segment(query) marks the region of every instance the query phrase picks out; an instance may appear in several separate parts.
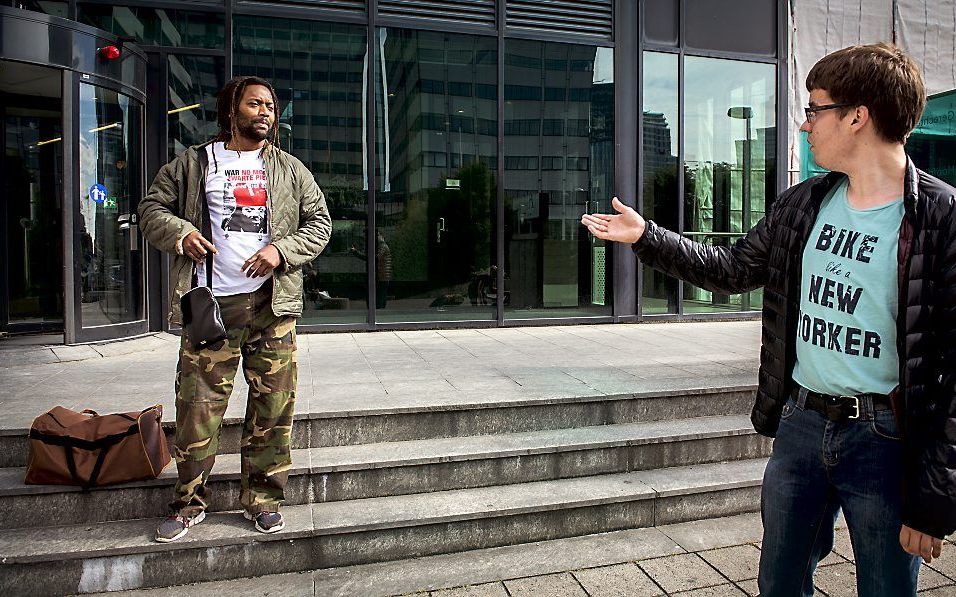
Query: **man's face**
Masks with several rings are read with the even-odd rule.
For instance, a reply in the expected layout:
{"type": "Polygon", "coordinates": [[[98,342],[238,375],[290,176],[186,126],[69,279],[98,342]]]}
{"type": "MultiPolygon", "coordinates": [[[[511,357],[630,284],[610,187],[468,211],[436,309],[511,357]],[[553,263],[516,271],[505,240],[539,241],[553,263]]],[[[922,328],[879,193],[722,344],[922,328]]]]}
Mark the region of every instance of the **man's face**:
{"type": "Polygon", "coordinates": [[[242,214],[246,216],[249,220],[257,222],[261,221],[265,215],[265,207],[257,206],[243,206],[241,209],[242,214]]]}
{"type": "Polygon", "coordinates": [[[262,85],[248,85],[244,91],[238,107],[236,126],[241,136],[256,142],[260,142],[268,138],[273,126],[275,118],[275,107],[272,96],[268,88],[262,85]]]}
{"type": "MultiPolygon", "coordinates": [[[[837,108],[818,111],[813,114],[812,121],[806,119],[799,129],[808,133],[808,140],[814,159],[819,166],[832,170],[839,170],[842,158],[849,154],[853,140],[849,124],[853,118],[853,109],[849,110],[846,115],[841,118],[841,110],[837,108]]],[[[836,103],[826,90],[816,89],[810,92],[809,107],[824,106],[836,103]]]]}

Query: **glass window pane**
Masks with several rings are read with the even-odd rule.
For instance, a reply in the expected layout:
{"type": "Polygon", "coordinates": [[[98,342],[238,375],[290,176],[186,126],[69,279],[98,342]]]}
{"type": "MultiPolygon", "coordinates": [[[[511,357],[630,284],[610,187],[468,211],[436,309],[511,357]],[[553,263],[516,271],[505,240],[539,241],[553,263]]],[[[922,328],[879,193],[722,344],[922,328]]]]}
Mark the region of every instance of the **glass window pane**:
{"type": "Polygon", "coordinates": [[[78,4],[78,21],[119,35],[132,37],[138,44],[183,47],[197,47],[221,49],[224,39],[224,16],[217,13],[135,7],[115,6],[107,4],[78,4]]]}
{"type": "Polygon", "coordinates": [[[611,253],[608,244],[588,234],[579,221],[584,211],[607,211],[613,191],[614,113],[613,49],[508,39],[506,43],[505,90],[505,269],[506,317],[515,319],[609,315],[611,311],[611,253]]]}
{"type": "Polygon", "coordinates": [[[691,48],[710,50],[716,50],[772,56],[776,55],[777,30],[776,15],[777,0],[686,0],[684,19],[685,25],[686,45],[691,48]]]}
{"type": "MultiPolygon", "coordinates": [[[[643,58],[643,216],[675,232],[679,229],[678,161],[679,135],[678,102],[678,55],[650,52],[645,52],[643,58]]],[[[678,280],[643,265],[643,314],[678,313],[678,280]]]]}
{"type": "Polygon", "coordinates": [[[365,153],[363,147],[363,63],[366,51],[366,28],[359,26],[308,21],[241,16],[235,18],[234,74],[239,75],[257,75],[271,81],[279,97],[279,136],[281,147],[299,158],[312,172],[325,195],[332,219],[333,228],[330,242],[321,255],[304,269],[304,308],[301,323],[354,323],[367,321],[367,258],[364,253],[367,224],[367,194],[365,188],[365,153]]]}
{"type": "Polygon", "coordinates": [[[170,160],[184,151],[187,147],[203,143],[215,137],[218,132],[218,126],[216,122],[216,93],[224,86],[225,66],[225,59],[220,57],[206,57],[171,55],[168,57],[169,103],[167,108],[168,140],[168,148],[170,160]]]}
{"type": "Polygon", "coordinates": [[[476,320],[496,318],[496,270],[493,262],[497,149],[497,70],[496,40],[492,37],[380,28],[375,65],[378,157],[376,207],[377,280],[377,322],[476,320]]]}
{"type": "Polygon", "coordinates": [[[679,0],[643,0],[643,25],[644,39],[649,42],[677,46],[679,37],[679,0]]]}
{"type": "Polygon", "coordinates": [[[69,3],[64,1],[44,0],[6,0],[0,2],[0,6],[11,6],[22,9],[34,11],[63,18],[68,18],[69,12],[69,3]]]}
{"type": "Polygon", "coordinates": [[[63,324],[62,185],[62,162],[63,156],[61,70],[9,61],[0,61],[0,93],[3,97],[4,152],[0,168],[0,186],[4,190],[0,202],[0,245],[4,254],[0,266],[0,330],[21,331],[62,330],[63,324]]]}
{"type": "MultiPolygon", "coordinates": [[[[773,65],[687,56],[685,64],[685,110],[684,114],[685,162],[684,233],[699,241],[716,245],[730,246],[763,217],[768,200],[774,199],[776,170],[775,155],[776,134],[775,121],[775,69],[773,65]]],[[[730,296],[707,292],[685,283],[684,312],[739,311],[759,308],[761,291],[730,296]]]]}
{"type": "Polygon", "coordinates": [[[82,281],[81,318],[83,328],[140,320],[143,314],[141,261],[138,253],[130,253],[132,231],[130,218],[142,193],[142,135],[143,109],[142,104],[114,91],[81,83],[79,106],[79,207],[74,228],[79,236],[75,254],[83,261],[80,267],[82,281]]]}

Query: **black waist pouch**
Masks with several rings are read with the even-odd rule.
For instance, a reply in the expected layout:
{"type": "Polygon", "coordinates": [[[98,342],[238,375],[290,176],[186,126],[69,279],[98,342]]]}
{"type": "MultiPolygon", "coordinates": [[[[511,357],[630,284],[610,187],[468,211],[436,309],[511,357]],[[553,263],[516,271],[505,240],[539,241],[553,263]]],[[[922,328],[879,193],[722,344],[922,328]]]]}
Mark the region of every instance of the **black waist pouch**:
{"type": "MultiPolygon", "coordinates": [[[[219,305],[211,290],[211,286],[200,287],[196,286],[180,297],[180,303],[183,320],[183,327],[188,339],[197,350],[201,350],[211,345],[226,339],[227,335],[223,322],[219,305]]],[[[212,270],[207,261],[207,272],[212,270]]]]}

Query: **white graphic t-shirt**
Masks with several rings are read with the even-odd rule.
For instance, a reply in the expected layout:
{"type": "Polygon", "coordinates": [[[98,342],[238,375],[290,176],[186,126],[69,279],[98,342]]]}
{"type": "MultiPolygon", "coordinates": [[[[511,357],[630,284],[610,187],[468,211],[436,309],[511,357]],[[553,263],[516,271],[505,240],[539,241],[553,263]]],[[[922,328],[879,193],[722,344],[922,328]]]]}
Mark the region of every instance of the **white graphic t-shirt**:
{"type": "MultiPolygon", "coordinates": [[[[264,163],[259,150],[239,152],[232,150],[226,150],[222,141],[207,145],[208,167],[206,181],[206,195],[209,207],[212,232],[212,241],[219,252],[213,256],[213,293],[217,296],[226,296],[256,291],[270,276],[252,278],[240,269],[248,258],[271,242],[268,214],[268,193],[264,163]]],[[[205,285],[205,262],[198,267],[199,285],[205,285]]]]}

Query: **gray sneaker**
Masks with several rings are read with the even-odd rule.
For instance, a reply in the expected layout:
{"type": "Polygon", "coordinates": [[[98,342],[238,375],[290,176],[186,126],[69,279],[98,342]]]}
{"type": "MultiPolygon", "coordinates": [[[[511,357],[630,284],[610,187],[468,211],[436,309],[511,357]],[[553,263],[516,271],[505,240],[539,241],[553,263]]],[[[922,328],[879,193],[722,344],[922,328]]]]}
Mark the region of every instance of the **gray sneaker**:
{"type": "Polygon", "coordinates": [[[282,515],[278,512],[262,512],[255,514],[246,511],[243,516],[248,520],[254,521],[256,529],[263,533],[273,533],[284,529],[284,521],[282,515]]]}
{"type": "Polygon", "coordinates": [[[156,541],[166,543],[174,541],[185,535],[190,527],[203,521],[205,517],[205,511],[201,511],[192,517],[181,515],[175,515],[167,517],[157,528],[155,538],[156,541]]]}

